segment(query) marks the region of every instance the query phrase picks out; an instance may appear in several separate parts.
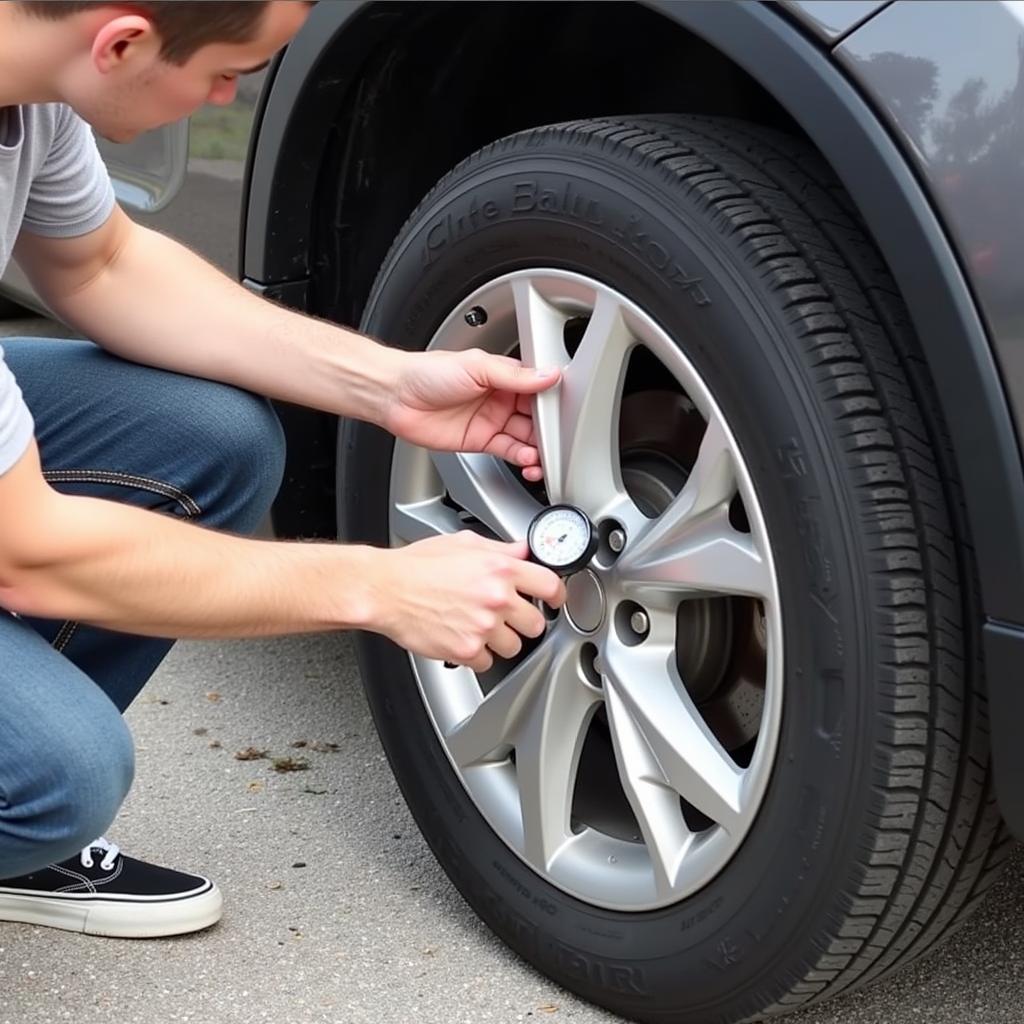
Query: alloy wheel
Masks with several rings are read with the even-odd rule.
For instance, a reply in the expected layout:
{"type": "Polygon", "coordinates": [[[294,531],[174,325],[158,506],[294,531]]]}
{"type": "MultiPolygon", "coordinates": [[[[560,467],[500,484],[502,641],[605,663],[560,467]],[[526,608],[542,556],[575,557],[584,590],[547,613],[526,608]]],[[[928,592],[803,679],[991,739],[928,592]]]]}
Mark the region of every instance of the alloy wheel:
{"type": "Polygon", "coordinates": [[[508,846],[548,881],[591,905],[638,912],[672,904],[705,886],[734,856],[754,821],[766,791],[778,740],[782,702],[782,633],[777,580],[761,507],[738,444],[705,382],[673,338],[625,296],[588,277],[551,268],[505,274],[474,291],[444,320],[429,347],[458,350],[474,347],[521,357],[527,365],[563,367],[563,382],[535,400],[535,419],[546,477],[542,486],[527,485],[501,460],[478,454],[432,453],[397,441],[391,474],[391,539],[394,545],[468,528],[505,540],[522,539],[532,518],[547,502],[581,507],[598,527],[602,543],[590,566],[568,580],[568,603],[518,658],[481,674],[411,655],[415,676],[440,742],[477,808],[508,846]]]}

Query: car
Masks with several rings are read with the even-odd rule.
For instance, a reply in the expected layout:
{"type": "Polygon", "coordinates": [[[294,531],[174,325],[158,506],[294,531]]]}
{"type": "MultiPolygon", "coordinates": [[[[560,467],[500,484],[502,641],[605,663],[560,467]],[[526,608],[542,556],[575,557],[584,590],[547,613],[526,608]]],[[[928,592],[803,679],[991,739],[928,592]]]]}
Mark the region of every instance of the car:
{"type": "MultiPolygon", "coordinates": [[[[122,201],[144,222],[166,226],[270,299],[365,331],[406,350],[479,348],[565,369],[562,383],[535,403],[545,482],[529,485],[491,456],[428,453],[364,425],[279,405],[289,441],[288,473],[273,516],[277,534],[395,545],[462,529],[517,540],[547,505],[570,504],[595,524],[597,553],[567,581],[568,603],[519,657],[480,674],[417,657],[372,634],[357,640],[365,689],[394,772],[430,848],[470,905],[513,950],[566,988],[631,1020],[728,1024],[783,1014],[855,989],[928,952],[971,914],[1024,829],[1024,686],[1024,374],[1021,359],[1024,247],[1018,192],[1024,158],[1024,13],[1004,2],[652,2],[642,3],[319,3],[295,41],[235,107],[194,119],[108,156],[122,201]]],[[[4,293],[28,305],[37,301],[11,276],[4,293]]]]}

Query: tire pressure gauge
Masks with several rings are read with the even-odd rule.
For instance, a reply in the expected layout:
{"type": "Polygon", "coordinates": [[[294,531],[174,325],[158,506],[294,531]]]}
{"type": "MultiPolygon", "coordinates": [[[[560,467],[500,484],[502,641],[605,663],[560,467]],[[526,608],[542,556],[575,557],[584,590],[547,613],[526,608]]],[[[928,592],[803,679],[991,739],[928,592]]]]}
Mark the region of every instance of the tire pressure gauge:
{"type": "Polygon", "coordinates": [[[531,559],[564,577],[569,576],[583,568],[592,558],[598,547],[597,533],[587,515],[574,506],[564,504],[547,507],[536,515],[528,527],[527,540],[531,559]]]}

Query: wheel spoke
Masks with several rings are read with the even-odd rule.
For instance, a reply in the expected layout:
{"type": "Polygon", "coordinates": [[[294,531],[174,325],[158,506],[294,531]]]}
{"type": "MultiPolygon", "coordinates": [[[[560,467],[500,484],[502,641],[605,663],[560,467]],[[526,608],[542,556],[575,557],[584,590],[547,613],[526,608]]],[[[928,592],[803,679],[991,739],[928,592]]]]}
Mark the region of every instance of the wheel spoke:
{"type": "Polygon", "coordinates": [[[635,560],[643,563],[653,555],[670,548],[680,535],[686,532],[694,520],[715,509],[726,507],[736,493],[737,488],[734,461],[727,435],[717,417],[713,417],[706,427],[696,461],[683,488],[664,511],[632,543],[625,564],[635,560]]]}
{"type": "Polygon", "coordinates": [[[568,500],[594,516],[610,495],[623,490],[620,465],[618,438],[622,388],[633,339],[624,322],[621,308],[612,298],[600,293],[582,340],[564,375],[561,391],[560,425],[563,459],[562,500],[568,500]]]}
{"type": "Polygon", "coordinates": [[[770,569],[754,541],[753,535],[736,530],[729,520],[729,505],[737,491],[735,456],[727,432],[715,414],[707,425],[696,461],[686,484],[666,510],[634,537],[618,565],[625,589],[637,601],[657,604],[681,593],[697,591],[719,594],[735,594],[767,598],[773,590],[770,569]]]}
{"type": "Polygon", "coordinates": [[[623,592],[641,604],[662,607],[687,594],[746,595],[768,600],[773,589],[770,569],[751,536],[732,529],[726,511],[717,511],[690,522],[659,548],[643,552],[631,551],[618,564],[623,592]]]}
{"type": "Polygon", "coordinates": [[[438,497],[418,502],[392,505],[390,517],[391,532],[402,542],[411,543],[446,533],[456,533],[462,526],[456,513],[438,497]]]}
{"type": "Polygon", "coordinates": [[[577,649],[561,650],[551,664],[549,681],[533,701],[516,744],[516,766],[520,797],[525,857],[536,866],[548,869],[564,844],[571,838],[570,817],[579,758],[591,716],[600,698],[584,684],[580,675],[577,649]]]}
{"type": "Polygon", "coordinates": [[[554,637],[550,637],[520,663],[487,695],[470,715],[454,727],[446,736],[452,756],[459,765],[466,766],[490,760],[504,760],[513,744],[524,713],[535,694],[545,683],[555,651],[554,637]]]}
{"type": "Polygon", "coordinates": [[[719,505],[728,504],[736,493],[737,485],[734,456],[727,432],[717,416],[712,416],[705,430],[696,461],[685,486],[678,497],[684,516],[695,517],[719,505]]]}
{"type": "Polygon", "coordinates": [[[522,355],[529,364],[544,365],[544,358],[563,367],[563,379],[559,387],[537,396],[535,415],[547,489],[552,502],[572,502],[594,516],[611,494],[622,490],[618,448],[618,416],[623,381],[634,340],[624,321],[621,305],[605,293],[598,293],[587,328],[574,357],[569,361],[562,337],[565,320],[526,281],[516,285],[516,301],[522,355]]]}
{"type": "Polygon", "coordinates": [[[459,505],[504,540],[520,540],[525,537],[530,522],[541,506],[519,484],[505,463],[492,456],[475,453],[432,452],[431,457],[435,467],[452,499],[459,505]]]}
{"type": "MultiPolygon", "coordinates": [[[[524,363],[537,367],[556,366],[563,369],[570,361],[564,342],[563,330],[568,317],[545,300],[527,279],[514,281],[513,290],[521,357],[524,363]]],[[[552,502],[559,502],[563,477],[562,452],[560,433],[560,395],[564,383],[536,396],[533,401],[533,417],[537,435],[537,441],[549,496],[552,502]]]]}
{"type": "Polygon", "coordinates": [[[660,894],[667,895],[672,891],[680,863],[693,840],[693,834],[686,825],[677,793],[667,785],[656,759],[615,688],[606,689],[606,709],[621,783],[639,824],[650,855],[657,888],[660,894]]]}
{"type": "Polygon", "coordinates": [[[604,662],[605,688],[612,691],[639,732],[656,760],[666,783],[701,812],[731,833],[739,828],[742,816],[741,797],[743,774],[722,747],[703,719],[674,672],[674,652],[669,644],[628,648],[611,642],[606,645],[604,662]]]}

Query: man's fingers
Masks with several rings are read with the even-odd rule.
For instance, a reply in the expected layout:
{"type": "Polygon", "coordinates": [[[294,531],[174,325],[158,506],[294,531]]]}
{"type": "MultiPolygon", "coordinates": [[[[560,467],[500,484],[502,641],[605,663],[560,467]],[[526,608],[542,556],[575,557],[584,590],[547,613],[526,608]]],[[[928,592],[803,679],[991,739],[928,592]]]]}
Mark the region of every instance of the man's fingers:
{"type": "Polygon", "coordinates": [[[530,441],[534,433],[533,418],[521,413],[513,413],[508,419],[504,428],[504,433],[517,441],[526,443],[530,441]]]}
{"type": "Polygon", "coordinates": [[[467,666],[474,671],[479,673],[488,671],[493,665],[493,656],[486,651],[467,663],[467,666]]]}
{"type": "Polygon", "coordinates": [[[509,463],[520,466],[532,465],[539,463],[539,453],[536,448],[506,434],[498,434],[488,444],[485,450],[487,454],[494,455],[509,463]]]}
{"type": "Polygon", "coordinates": [[[507,626],[499,626],[492,632],[487,641],[487,645],[489,649],[503,658],[508,659],[514,658],[522,649],[522,637],[516,632],[507,626]]]}
{"type": "Polygon", "coordinates": [[[541,636],[545,630],[547,622],[544,616],[535,605],[524,599],[519,599],[507,617],[507,624],[520,635],[531,639],[541,636]]]}
{"type": "Polygon", "coordinates": [[[514,581],[516,590],[523,594],[540,599],[553,608],[561,607],[566,597],[564,581],[546,567],[524,560],[516,567],[514,581]]]}
{"type": "Polygon", "coordinates": [[[557,367],[534,368],[525,366],[511,358],[493,356],[482,365],[487,384],[494,389],[510,391],[514,393],[530,395],[546,390],[559,382],[561,378],[561,370],[557,367]]]}

